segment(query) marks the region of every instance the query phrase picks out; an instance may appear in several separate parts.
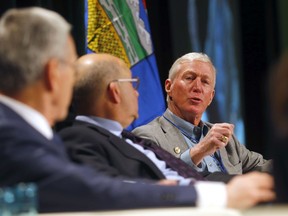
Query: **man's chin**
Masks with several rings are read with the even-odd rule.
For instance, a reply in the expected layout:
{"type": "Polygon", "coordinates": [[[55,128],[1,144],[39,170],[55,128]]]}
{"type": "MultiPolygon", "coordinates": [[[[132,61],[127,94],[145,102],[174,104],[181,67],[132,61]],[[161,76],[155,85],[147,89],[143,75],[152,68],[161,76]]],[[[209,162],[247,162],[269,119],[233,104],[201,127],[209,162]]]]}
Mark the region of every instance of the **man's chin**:
{"type": "Polygon", "coordinates": [[[139,118],[139,115],[133,115],[133,119],[130,124],[132,124],[135,120],[139,118]]]}
{"type": "Polygon", "coordinates": [[[138,113],[137,115],[134,115],[134,120],[132,121],[134,121],[139,118],[139,117],[138,113]]]}

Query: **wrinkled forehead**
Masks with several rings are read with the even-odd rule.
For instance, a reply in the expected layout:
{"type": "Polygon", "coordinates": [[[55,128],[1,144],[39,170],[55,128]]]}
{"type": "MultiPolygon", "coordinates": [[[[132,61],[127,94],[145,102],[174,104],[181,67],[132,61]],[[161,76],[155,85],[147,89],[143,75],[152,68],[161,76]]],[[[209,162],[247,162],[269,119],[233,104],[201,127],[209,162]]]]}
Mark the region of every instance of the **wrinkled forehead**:
{"type": "Polygon", "coordinates": [[[175,71],[177,76],[185,72],[203,73],[207,74],[205,75],[210,75],[213,77],[215,77],[215,71],[213,65],[209,62],[199,60],[195,60],[191,61],[186,60],[186,61],[179,62],[178,66],[175,71]]]}
{"type": "Polygon", "coordinates": [[[192,74],[196,76],[200,76],[201,77],[210,79],[212,81],[214,88],[216,84],[216,72],[214,66],[209,62],[198,60],[188,61],[190,60],[184,60],[186,61],[179,62],[177,66],[174,71],[170,79],[173,81],[175,79],[177,79],[189,74],[192,74]]]}

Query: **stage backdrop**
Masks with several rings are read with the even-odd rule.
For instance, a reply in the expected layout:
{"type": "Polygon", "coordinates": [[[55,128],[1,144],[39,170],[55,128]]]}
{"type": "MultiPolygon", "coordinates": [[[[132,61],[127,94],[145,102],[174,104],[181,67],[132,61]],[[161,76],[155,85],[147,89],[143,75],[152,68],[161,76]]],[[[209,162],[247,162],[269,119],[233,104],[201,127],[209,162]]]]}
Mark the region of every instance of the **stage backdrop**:
{"type": "Polygon", "coordinates": [[[214,123],[221,122],[227,122],[235,124],[234,132],[241,143],[245,145],[245,132],[242,111],[242,106],[240,102],[241,94],[240,81],[241,79],[237,65],[236,57],[235,24],[234,17],[228,0],[211,0],[207,2],[207,21],[206,25],[200,26],[198,26],[200,14],[199,14],[196,0],[189,0],[187,9],[188,19],[188,27],[192,48],[193,51],[204,52],[210,57],[217,71],[216,85],[215,90],[215,96],[213,102],[205,114],[206,120],[214,123]],[[203,43],[201,43],[199,29],[204,30],[205,26],[207,26],[205,30],[206,34],[203,38],[203,43]]]}

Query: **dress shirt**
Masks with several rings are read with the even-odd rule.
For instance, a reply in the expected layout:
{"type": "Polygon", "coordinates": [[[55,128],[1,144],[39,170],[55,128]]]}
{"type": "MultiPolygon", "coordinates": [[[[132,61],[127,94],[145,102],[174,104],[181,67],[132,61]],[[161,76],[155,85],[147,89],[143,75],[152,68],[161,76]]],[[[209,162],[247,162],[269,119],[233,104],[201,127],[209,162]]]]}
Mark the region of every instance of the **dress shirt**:
{"type": "Polygon", "coordinates": [[[218,171],[221,172],[221,169],[218,161],[213,157],[209,156],[205,156],[198,166],[194,164],[192,160],[191,159],[190,152],[190,148],[194,147],[207,134],[208,130],[207,126],[202,123],[201,121],[200,125],[200,127],[194,125],[173,114],[169,109],[168,111],[170,116],[168,117],[163,116],[165,117],[164,118],[169,121],[170,120],[175,127],[177,127],[183,136],[188,146],[190,147],[189,149],[188,149],[180,155],[180,158],[191,166],[195,169],[200,172],[207,170],[210,172],[214,172],[218,171]],[[191,136],[193,139],[192,141],[190,138],[191,136]]]}
{"type": "MultiPolygon", "coordinates": [[[[214,206],[221,207],[225,207],[227,202],[227,196],[226,189],[224,184],[219,182],[205,182],[199,181],[194,184],[198,195],[197,206],[205,207],[214,206]]],[[[154,153],[150,150],[145,149],[141,146],[132,142],[130,139],[125,139],[126,142],[147,156],[161,171],[167,179],[176,180],[179,182],[179,185],[186,185],[190,184],[191,179],[186,179],[183,177],[178,175],[177,171],[174,171],[167,167],[165,161],[159,160],[154,153]]],[[[91,116],[82,116],[80,115],[75,117],[77,120],[87,122],[98,126],[104,128],[116,136],[122,138],[121,134],[124,128],[117,122],[112,120],[91,116]]]]}
{"type": "Polygon", "coordinates": [[[34,128],[45,137],[50,140],[53,138],[53,132],[48,122],[42,114],[28,106],[20,102],[9,97],[3,96],[5,95],[0,95],[0,102],[12,109],[14,111],[24,119],[34,128]]]}

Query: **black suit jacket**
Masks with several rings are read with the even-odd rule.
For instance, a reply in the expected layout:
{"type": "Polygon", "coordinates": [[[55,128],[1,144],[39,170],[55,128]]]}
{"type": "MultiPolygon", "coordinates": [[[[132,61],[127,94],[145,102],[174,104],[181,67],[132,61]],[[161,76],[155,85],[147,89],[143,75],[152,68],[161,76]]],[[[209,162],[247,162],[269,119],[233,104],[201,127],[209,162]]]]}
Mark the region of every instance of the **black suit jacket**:
{"type": "Polygon", "coordinates": [[[71,162],[66,153],[63,144],[60,139],[48,140],[32,127],[16,113],[6,106],[0,103],[0,187],[9,186],[22,182],[33,182],[37,184],[39,197],[39,212],[64,211],[78,211],[101,210],[156,207],[175,206],[190,206],[195,205],[196,199],[196,192],[193,186],[182,187],[176,186],[171,187],[139,183],[127,183],[119,179],[108,177],[97,171],[88,167],[71,162]]]}
{"type": "Polygon", "coordinates": [[[78,163],[88,164],[97,170],[113,177],[139,178],[156,179],[154,180],[164,179],[165,177],[162,173],[149,158],[132,146],[127,144],[125,140],[118,137],[101,127],[81,121],[75,121],[73,125],[62,130],[59,133],[66,146],[69,155],[72,160],[78,163]]]}
{"type": "MultiPolygon", "coordinates": [[[[88,164],[94,168],[110,176],[116,177],[133,178],[143,178],[160,180],[158,179],[165,179],[165,177],[161,171],[155,165],[151,160],[132,146],[126,143],[126,141],[114,135],[104,128],[85,122],[75,120],[73,125],[62,130],[59,133],[63,140],[68,150],[68,154],[74,162],[88,164]]],[[[207,180],[228,182],[233,176],[219,172],[213,173],[202,173],[207,180]]],[[[152,142],[151,140],[147,140],[147,142],[152,142]]]]}

